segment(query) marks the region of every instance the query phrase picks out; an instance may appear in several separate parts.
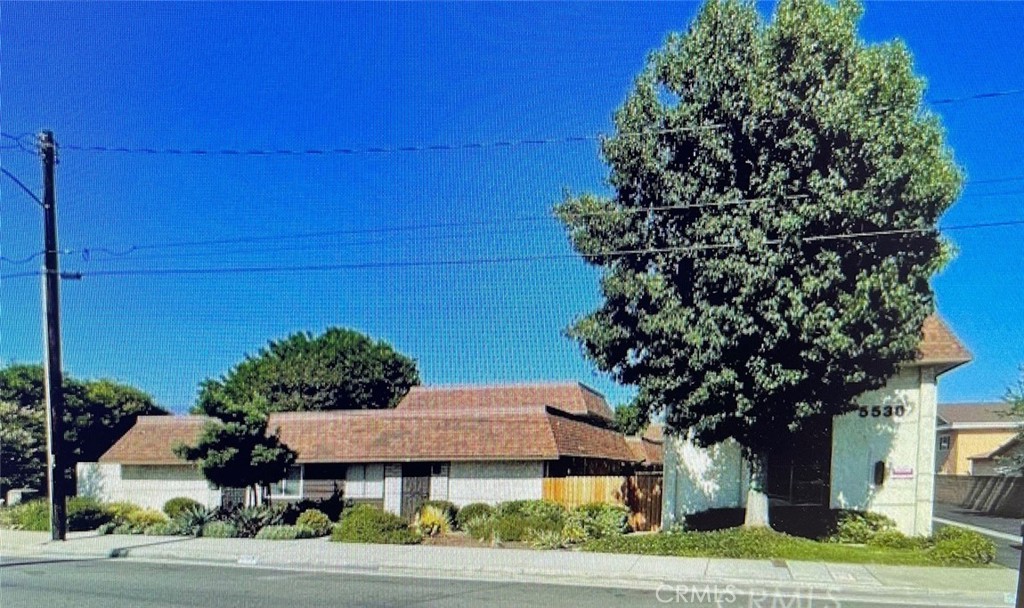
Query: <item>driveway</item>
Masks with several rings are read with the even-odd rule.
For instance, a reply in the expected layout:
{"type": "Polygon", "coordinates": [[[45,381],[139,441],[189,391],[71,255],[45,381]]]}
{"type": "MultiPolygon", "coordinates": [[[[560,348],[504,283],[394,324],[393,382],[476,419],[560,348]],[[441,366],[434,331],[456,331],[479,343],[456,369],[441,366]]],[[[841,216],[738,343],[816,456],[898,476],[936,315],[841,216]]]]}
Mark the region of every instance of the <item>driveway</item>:
{"type": "Polygon", "coordinates": [[[978,531],[986,534],[996,543],[997,549],[996,563],[1014,569],[1019,568],[1021,555],[1021,520],[1013,518],[1000,517],[966,509],[953,505],[935,503],[933,515],[935,522],[938,526],[949,525],[945,522],[954,522],[974,528],[978,531]]]}

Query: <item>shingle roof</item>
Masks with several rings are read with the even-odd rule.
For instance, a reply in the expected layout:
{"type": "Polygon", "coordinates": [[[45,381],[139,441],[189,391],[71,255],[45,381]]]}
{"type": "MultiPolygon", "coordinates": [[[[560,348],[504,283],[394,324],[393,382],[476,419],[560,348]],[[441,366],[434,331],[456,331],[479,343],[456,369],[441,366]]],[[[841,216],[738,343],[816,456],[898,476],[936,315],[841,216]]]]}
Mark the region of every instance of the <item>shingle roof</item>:
{"type": "Polygon", "coordinates": [[[664,445],[662,441],[651,440],[645,436],[632,436],[627,438],[627,442],[636,460],[646,465],[663,465],[664,461],[663,450],[664,452],[664,445]]]}
{"type": "Polygon", "coordinates": [[[184,462],[173,453],[174,446],[184,444],[193,444],[198,438],[202,429],[209,419],[198,416],[139,416],[131,429],[124,435],[105,453],[99,458],[100,462],[135,464],[180,464],[184,462]]]}
{"type": "Polygon", "coordinates": [[[919,345],[918,359],[914,362],[920,365],[940,365],[947,369],[969,362],[972,358],[971,354],[950,329],[947,325],[936,313],[926,318],[922,328],[922,339],[919,345]]]}
{"type": "Polygon", "coordinates": [[[1002,402],[988,402],[986,403],[964,403],[942,404],[938,405],[938,417],[950,425],[957,424],[983,423],[990,424],[1004,424],[1009,427],[1021,424],[1021,421],[1010,416],[1011,409],[1009,404],[1002,402]]]}
{"type": "MultiPolygon", "coordinates": [[[[554,460],[564,456],[598,458],[626,462],[635,460],[622,434],[546,406],[495,407],[463,410],[457,416],[443,408],[276,413],[271,415],[269,430],[280,430],[282,440],[298,453],[298,462],[379,462],[509,460],[554,460]]],[[[164,417],[158,422],[152,417],[140,417],[136,425],[101,458],[101,462],[115,462],[135,464],[167,464],[180,462],[172,453],[174,445],[195,440],[206,419],[195,417],[164,417]]]]}
{"type": "Polygon", "coordinates": [[[456,417],[471,409],[517,406],[548,406],[576,416],[587,416],[609,420],[615,419],[612,410],[601,394],[580,383],[539,383],[539,384],[438,387],[414,387],[398,405],[399,410],[423,410],[427,409],[445,411],[456,417]]]}

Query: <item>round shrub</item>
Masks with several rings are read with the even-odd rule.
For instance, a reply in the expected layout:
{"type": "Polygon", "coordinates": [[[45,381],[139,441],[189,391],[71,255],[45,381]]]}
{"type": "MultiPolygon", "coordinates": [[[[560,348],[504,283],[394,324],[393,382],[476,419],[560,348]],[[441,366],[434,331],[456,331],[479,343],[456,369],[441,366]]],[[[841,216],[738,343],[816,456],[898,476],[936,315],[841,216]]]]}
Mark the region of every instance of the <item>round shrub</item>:
{"type": "Polygon", "coordinates": [[[233,525],[227,522],[219,521],[214,521],[204,525],[201,532],[201,536],[209,538],[232,538],[237,537],[237,530],[233,525]]]}
{"type": "Polygon", "coordinates": [[[105,504],[104,509],[110,517],[112,522],[118,525],[126,524],[128,516],[133,512],[143,510],[142,507],[134,503],[124,501],[105,504]]]}
{"type": "Polygon", "coordinates": [[[256,535],[255,539],[270,540],[291,540],[312,538],[315,536],[312,530],[306,527],[298,525],[273,525],[262,528],[256,535]]]}
{"type": "Polygon", "coordinates": [[[988,564],[995,558],[996,550],[995,544],[988,538],[976,532],[951,526],[945,526],[935,536],[935,545],[930,552],[931,558],[939,564],[951,566],[988,564]]]}
{"type": "Polygon", "coordinates": [[[627,508],[621,505],[597,502],[582,505],[570,511],[567,517],[566,525],[571,524],[575,527],[581,529],[587,539],[594,539],[623,534],[628,531],[628,518],[629,512],[627,508]]]}
{"type": "Polygon", "coordinates": [[[561,505],[552,501],[546,500],[519,500],[500,503],[496,508],[496,514],[500,516],[512,515],[516,515],[546,519],[561,522],[564,518],[566,514],[566,509],[561,505]]]}
{"type": "Polygon", "coordinates": [[[463,524],[463,528],[471,537],[484,542],[492,542],[494,539],[494,531],[496,518],[492,515],[481,515],[467,521],[463,524]]]}
{"type": "Polygon", "coordinates": [[[461,508],[456,515],[455,521],[459,529],[466,530],[469,522],[480,517],[491,515],[494,511],[493,507],[486,503],[471,503],[461,508]]]}
{"type": "Polygon", "coordinates": [[[316,509],[308,509],[300,514],[296,521],[296,525],[307,528],[312,532],[314,536],[327,536],[331,531],[333,525],[329,517],[324,513],[316,509]]]}
{"type": "Polygon", "coordinates": [[[331,541],[391,544],[413,544],[420,541],[420,536],[414,531],[398,516],[380,509],[374,506],[362,504],[344,512],[338,525],[334,527],[331,537],[331,541]]]}
{"type": "Polygon", "coordinates": [[[175,521],[168,521],[166,522],[153,524],[147,527],[143,530],[143,534],[150,536],[178,536],[186,534],[182,527],[175,521]]]}
{"type": "Polygon", "coordinates": [[[111,517],[97,500],[92,498],[75,496],[67,500],[67,518],[68,530],[75,531],[95,530],[100,526],[111,521],[111,517]]]}
{"type": "Polygon", "coordinates": [[[501,542],[519,542],[528,540],[530,536],[553,531],[561,532],[563,523],[549,517],[514,515],[495,516],[494,527],[494,540],[501,542]]]}
{"type": "Polygon", "coordinates": [[[201,503],[193,499],[186,497],[176,497],[167,501],[163,506],[163,511],[169,519],[174,519],[186,511],[205,508],[201,503]]]}

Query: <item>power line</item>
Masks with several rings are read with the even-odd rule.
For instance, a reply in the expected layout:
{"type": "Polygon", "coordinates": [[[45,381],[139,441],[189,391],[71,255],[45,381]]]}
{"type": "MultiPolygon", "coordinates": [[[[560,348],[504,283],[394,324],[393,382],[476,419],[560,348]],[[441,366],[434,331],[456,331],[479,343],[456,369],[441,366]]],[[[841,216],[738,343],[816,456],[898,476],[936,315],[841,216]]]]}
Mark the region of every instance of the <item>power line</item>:
{"type": "MultiPolygon", "coordinates": [[[[364,155],[412,152],[449,151],[515,147],[599,141],[608,135],[599,133],[595,134],[555,137],[516,139],[448,144],[354,147],[290,148],[227,148],[143,147],[73,144],[63,144],[62,150],[89,152],[158,155],[194,156],[237,156],[248,157],[301,156],[364,155]]],[[[1020,95],[1024,94],[1024,89],[986,92],[963,96],[926,100],[930,105],[945,105],[987,99],[1020,95]]],[[[713,123],[709,124],[675,128],[615,133],[617,137],[641,136],[716,129],[726,127],[727,123],[713,123]]],[[[24,135],[20,136],[4,133],[3,137],[14,140],[18,146],[27,151],[22,144],[24,135]]],[[[761,122],[773,122],[781,119],[768,119],[761,122]]]]}
{"type": "Polygon", "coordinates": [[[11,180],[37,204],[42,208],[44,205],[41,199],[25,184],[15,175],[3,167],[0,167],[0,172],[11,180]]]}
{"type": "MultiPolygon", "coordinates": [[[[300,265],[187,268],[125,269],[100,270],[76,273],[76,278],[95,276],[211,275],[298,272],[365,269],[482,265],[587,258],[598,258],[665,253],[681,253],[740,247],[740,243],[734,241],[726,243],[714,243],[667,247],[626,250],[614,250],[592,253],[559,253],[496,257],[464,258],[445,260],[414,260],[382,262],[300,265]]],[[[806,242],[856,239],[930,232],[935,231],[934,227],[893,229],[824,235],[811,235],[801,239],[806,242]]],[[[1024,225],[1024,219],[957,225],[937,228],[940,232],[1024,225]]],[[[28,276],[40,276],[37,271],[0,275],[0,280],[28,276]]],[[[782,244],[783,239],[768,239],[760,245],[767,246],[782,244]]]]}

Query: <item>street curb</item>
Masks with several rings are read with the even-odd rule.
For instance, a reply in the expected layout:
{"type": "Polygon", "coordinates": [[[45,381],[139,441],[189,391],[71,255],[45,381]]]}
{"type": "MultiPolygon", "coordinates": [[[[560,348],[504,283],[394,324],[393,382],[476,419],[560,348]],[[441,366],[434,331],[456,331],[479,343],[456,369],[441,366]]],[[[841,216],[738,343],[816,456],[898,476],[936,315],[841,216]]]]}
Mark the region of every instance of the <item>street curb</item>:
{"type": "Polygon", "coordinates": [[[617,578],[587,577],[576,572],[559,572],[530,568],[479,568],[459,570],[401,565],[316,564],[306,560],[289,560],[261,559],[259,555],[223,554],[199,558],[169,551],[164,553],[145,547],[151,555],[133,555],[132,547],[120,547],[107,552],[97,551],[70,552],[54,546],[38,545],[31,551],[7,551],[6,554],[28,557],[47,557],[71,560],[116,559],[153,563],[171,563],[306,572],[340,573],[369,576],[387,576],[432,579],[542,584],[656,591],[660,589],[669,594],[676,588],[697,589],[732,589],[759,594],[769,593],[771,597],[802,599],[813,597],[820,601],[877,602],[884,600],[885,605],[921,605],[922,601],[966,608],[1005,608],[1013,605],[1013,595],[995,591],[978,592],[940,591],[910,587],[888,587],[876,585],[741,579],[717,576],[706,576],[702,578],[657,578],[640,575],[621,575],[617,578]]]}

